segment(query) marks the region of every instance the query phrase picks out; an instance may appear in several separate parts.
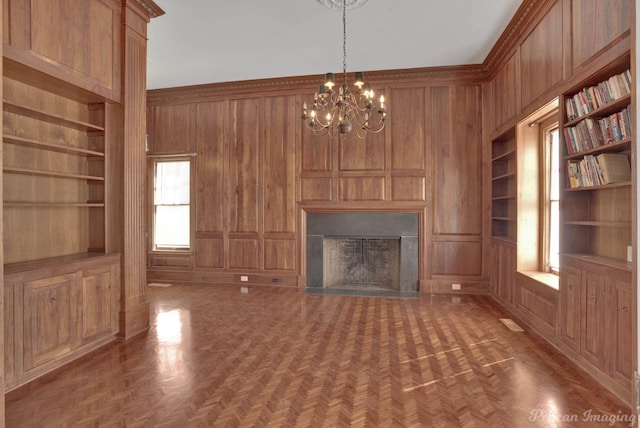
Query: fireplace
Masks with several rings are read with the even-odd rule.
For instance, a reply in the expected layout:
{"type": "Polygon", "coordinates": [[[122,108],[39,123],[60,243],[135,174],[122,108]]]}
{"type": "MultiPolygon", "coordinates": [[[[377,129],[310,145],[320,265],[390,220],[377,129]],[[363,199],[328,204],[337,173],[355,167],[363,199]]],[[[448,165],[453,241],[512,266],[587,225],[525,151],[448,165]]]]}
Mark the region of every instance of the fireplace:
{"type": "Polygon", "coordinates": [[[403,293],[418,292],[418,267],[419,263],[418,238],[418,213],[385,213],[374,212],[307,213],[307,246],[306,250],[307,272],[307,288],[311,290],[323,289],[327,290],[334,289],[368,291],[389,291],[403,293]]]}
{"type": "Polygon", "coordinates": [[[400,238],[343,237],[331,237],[325,236],[323,243],[323,275],[325,288],[381,290],[400,290],[400,238]]]}

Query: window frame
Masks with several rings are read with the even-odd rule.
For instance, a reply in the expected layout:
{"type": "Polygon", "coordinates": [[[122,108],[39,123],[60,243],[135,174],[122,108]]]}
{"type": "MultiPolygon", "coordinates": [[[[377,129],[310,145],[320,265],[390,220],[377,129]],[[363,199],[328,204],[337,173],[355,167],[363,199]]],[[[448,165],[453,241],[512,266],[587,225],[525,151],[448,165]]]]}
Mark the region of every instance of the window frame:
{"type": "MultiPolygon", "coordinates": [[[[551,230],[551,187],[552,183],[551,176],[551,140],[553,131],[558,132],[558,137],[556,143],[556,150],[560,150],[560,124],[556,112],[554,111],[537,122],[539,131],[538,137],[540,146],[540,197],[539,232],[540,252],[539,256],[540,266],[539,268],[541,272],[550,273],[555,275],[559,275],[559,266],[553,268],[550,264],[551,230]]],[[[560,189],[557,189],[558,198],[555,202],[559,205],[560,201],[559,192],[560,189]]],[[[560,173],[560,160],[558,157],[558,174],[560,173]]],[[[558,176],[558,186],[561,178],[558,176]]],[[[559,243],[559,235],[557,238],[559,243]]]]}
{"type": "Polygon", "coordinates": [[[161,156],[152,156],[149,171],[150,182],[151,184],[149,194],[149,220],[149,229],[148,233],[150,250],[154,252],[192,252],[194,247],[194,166],[193,157],[182,155],[165,155],[161,156]],[[170,162],[188,162],[189,166],[189,203],[187,204],[189,208],[189,243],[187,247],[177,246],[159,246],[155,244],[156,216],[156,211],[155,194],[157,175],[157,165],[161,163],[168,163],[170,162]]]}

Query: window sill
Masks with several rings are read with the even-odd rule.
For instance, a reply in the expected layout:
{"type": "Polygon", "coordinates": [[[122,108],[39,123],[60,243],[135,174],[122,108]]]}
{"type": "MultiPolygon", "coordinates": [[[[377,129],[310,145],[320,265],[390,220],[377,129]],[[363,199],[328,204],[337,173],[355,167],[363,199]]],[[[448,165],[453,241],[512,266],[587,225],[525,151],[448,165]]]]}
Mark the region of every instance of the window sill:
{"type": "Polygon", "coordinates": [[[191,254],[195,254],[194,253],[191,249],[185,248],[157,248],[159,249],[154,249],[148,252],[150,254],[154,254],[154,253],[158,254],[167,253],[191,254]]]}
{"type": "Polygon", "coordinates": [[[559,276],[549,273],[542,272],[538,271],[519,271],[517,272],[528,277],[536,281],[537,282],[547,286],[556,290],[559,290],[559,276]]]}

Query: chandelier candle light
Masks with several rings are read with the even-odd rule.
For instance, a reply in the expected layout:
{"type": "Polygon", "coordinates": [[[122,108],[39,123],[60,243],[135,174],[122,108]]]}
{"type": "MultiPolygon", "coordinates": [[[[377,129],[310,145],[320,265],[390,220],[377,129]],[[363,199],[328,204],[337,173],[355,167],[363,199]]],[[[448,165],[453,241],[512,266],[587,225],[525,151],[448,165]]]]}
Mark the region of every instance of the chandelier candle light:
{"type": "Polygon", "coordinates": [[[336,84],[334,73],[325,73],[325,83],[319,86],[318,90],[314,95],[313,105],[309,113],[306,102],[303,103],[303,111],[302,118],[305,124],[314,134],[335,136],[336,132],[343,136],[349,133],[354,127],[359,138],[364,138],[367,133],[377,133],[383,131],[387,117],[384,96],[379,96],[379,105],[375,105],[374,92],[370,85],[364,81],[364,76],[362,72],[356,72],[353,84],[357,90],[352,92],[347,84],[346,57],[346,18],[347,0],[342,0],[343,14],[343,83],[335,89],[336,84]]]}

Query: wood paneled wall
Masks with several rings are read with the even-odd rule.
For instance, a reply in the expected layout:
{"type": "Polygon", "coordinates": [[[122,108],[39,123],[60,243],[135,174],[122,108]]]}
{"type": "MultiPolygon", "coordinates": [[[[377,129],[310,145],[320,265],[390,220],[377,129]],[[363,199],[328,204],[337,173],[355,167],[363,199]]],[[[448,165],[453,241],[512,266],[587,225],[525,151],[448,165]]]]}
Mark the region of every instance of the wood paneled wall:
{"type": "Polygon", "coordinates": [[[605,2],[597,0],[530,0],[525,2],[492,50],[484,64],[490,76],[488,81],[494,100],[485,106],[485,110],[493,109],[494,125],[489,134],[499,134],[542,106],[576,82],[584,79],[596,70],[631,49],[630,32],[631,18],[629,12],[632,0],[613,0],[605,2]]]}
{"type": "Polygon", "coordinates": [[[227,89],[221,84],[150,91],[148,97],[148,117],[151,154],[195,153],[194,245],[191,252],[149,252],[149,279],[225,282],[238,280],[240,275],[249,275],[249,282],[304,286],[304,214],[310,210],[409,211],[422,213],[420,280],[425,291],[453,281],[465,284],[473,291],[486,290],[486,275],[482,265],[481,164],[482,93],[480,68],[463,68],[447,71],[424,70],[424,78],[399,74],[378,77],[374,86],[387,98],[391,119],[383,132],[360,139],[353,132],[343,139],[316,136],[304,127],[300,118],[302,102],[312,99],[312,88],[322,78],[286,79],[265,82],[264,90],[243,91],[241,83],[227,89]]]}
{"type": "Polygon", "coordinates": [[[156,90],[148,93],[151,151],[155,154],[196,151],[195,243],[190,253],[149,253],[149,278],[178,280],[233,281],[250,272],[256,282],[271,282],[267,275],[292,286],[297,276],[299,287],[304,281],[304,213],[310,210],[417,210],[422,211],[420,280],[433,291],[450,290],[452,282],[463,282],[463,291],[476,290],[487,291],[487,276],[489,197],[483,186],[483,143],[491,136],[515,125],[518,120],[545,104],[572,81],[583,78],[591,67],[600,65],[629,47],[629,21],[621,10],[627,10],[630,0],[614,0],[610,11],[599,1],[553,0],[526,0],[481,67],[378,72],[374,83],[387,97],[391,119],[384,132],[361,140],[351,134],[344,140],[312,136],[302,125],[299,117],[302,101],[309,100],[320,76],[156,90]],[[611,15],[603,21],[601,14],[611,15]]]}

